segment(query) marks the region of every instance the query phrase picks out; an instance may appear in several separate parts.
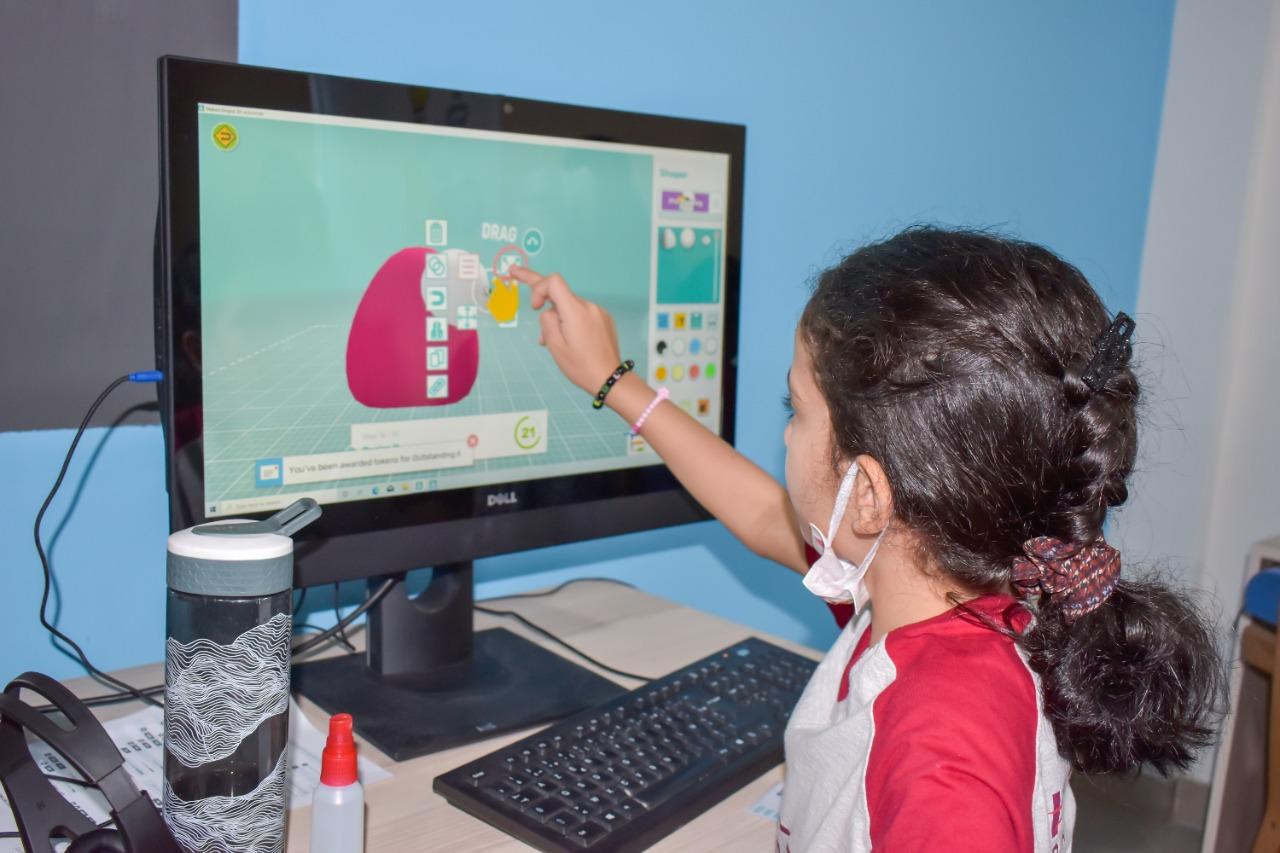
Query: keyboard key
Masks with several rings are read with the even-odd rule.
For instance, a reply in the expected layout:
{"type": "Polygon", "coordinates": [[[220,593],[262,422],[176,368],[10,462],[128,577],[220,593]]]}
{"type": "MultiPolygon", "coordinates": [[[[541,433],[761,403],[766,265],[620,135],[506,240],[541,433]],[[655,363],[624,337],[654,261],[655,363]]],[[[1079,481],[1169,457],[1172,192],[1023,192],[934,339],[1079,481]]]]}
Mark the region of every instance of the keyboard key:
{"type": "Polygon", "coordinates": [[[658,781],[658,777],[643,770],[637,770],[632,775],[632,780],[641,788],[649,786],[658,781]]]}
{"type": "Polygon", "coordinates": [[[562,808],[562,804],[557,800],[549,798],[540,798],[525,805],[523,812],[533,818],[540,823],[543,823],[562,808]]]}
{"type": "Polygon", "coordinates": [[[495,799],[505,800],[512,796],[517,790],[509,784],[503,783],[495,783],[483,787],[481,790],[489,796],[495,799]]]}
{"type": "Polygon", "coordinates": [[[582,846],[588,846],[598,839],[604,836],[607,832],[604,827],[591,821],[587,821],[580,826],[568,833],[568,836],[582,846]]]}
{"type": "Polygon", "coordinates": [[[643,812],[645,807],[633,800],[627,800],[615,803],[615,810],[628,819],[633,819],[643,812]]]}
{"type": "Polygon", "coordinates": [[[566,833],[574,829],[582,823],[581,819],[574,815],[568,811],[560,811],[555,814],[547,821],[546,825],[562,833],[566,833]]]}
{"type": "Polygon", "coordinates": [[[683,773],[634,792],[634,799],[646,808],[653,808],[678,793],[699,783],[702,776],[709,773],[718,766],[719,762],[709,755],[687,767],[683,773]]]}

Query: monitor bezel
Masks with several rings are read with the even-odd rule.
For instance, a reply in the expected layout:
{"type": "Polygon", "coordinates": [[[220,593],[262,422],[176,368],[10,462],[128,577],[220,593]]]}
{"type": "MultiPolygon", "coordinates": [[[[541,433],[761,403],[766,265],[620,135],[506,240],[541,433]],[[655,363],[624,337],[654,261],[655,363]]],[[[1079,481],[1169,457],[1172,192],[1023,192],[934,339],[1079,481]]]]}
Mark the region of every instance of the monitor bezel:
{"type": "MultiPolygon", "coordinates": [[[[726,207],[725,319],[721,377],[723,439],[733,444],[736,401],[745,126],[436,88],[164,56],[159,62],[161,193],[157,246],[157,366],[166,374],[160,390],[171,530],[206,522],[200,413],[203,381],[198,367],[199,309],[199,208],[197,105],[204,103],[419,123],[722,153],[730,156],[729,192],[726,207]]],[[[327,504],[321,519],[298,534],[302,554],[330,555],[300,559],[299,580],[303,585],[387,573],[551,545],[702,520],[709,517],[663,465],[327,504]],[[378,569],[341,565],[372,548],[378,550],[378,569]],[[496,505],[487,498],[500,491],[515,498],[496,505]]]]}

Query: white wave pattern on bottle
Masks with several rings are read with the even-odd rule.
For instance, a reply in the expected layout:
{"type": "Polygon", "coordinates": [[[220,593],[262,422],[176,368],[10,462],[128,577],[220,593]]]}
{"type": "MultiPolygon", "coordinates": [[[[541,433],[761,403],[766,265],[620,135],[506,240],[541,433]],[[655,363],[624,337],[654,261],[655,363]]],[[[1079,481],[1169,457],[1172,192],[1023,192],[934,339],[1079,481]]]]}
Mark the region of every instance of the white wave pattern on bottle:
{"type": "Polygon", "coordinates": [[[282,750],[274,769],[253,791],[239,796],[214,796],[191,801],[184,800],[176,795],[166,781],[163,794],[164,816],[177,841],[184,849],[193,853],[277,853],[284,848],[284,813],[286,789],[287,750],[282,750]]]}
{"type": "Polygon", "coordinates": [[[187,767],[196,767],[231,756],[246,736],[254,732],[264,720],[288,710],[291,616],[279,613],[266,622],[243,633],[229,646],[202,639],[183,644],[170,638],[167,642],[165,713],[165,744],[171,754],[187,767]]]}

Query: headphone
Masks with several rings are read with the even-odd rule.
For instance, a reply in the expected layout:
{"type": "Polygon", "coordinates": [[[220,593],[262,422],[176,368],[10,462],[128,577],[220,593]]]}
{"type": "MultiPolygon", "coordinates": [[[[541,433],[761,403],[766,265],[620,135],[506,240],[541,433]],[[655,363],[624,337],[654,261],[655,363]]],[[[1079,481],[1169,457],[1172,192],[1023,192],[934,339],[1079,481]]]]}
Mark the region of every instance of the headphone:
{"type": "Polygon", "coordinates": [[[60,683],[42,673],[26,672],[8,683],[0,697],[0,782],[9,798],[24,847],[28,853],[54,853],[54,839],[71,838],[65,853],[183,853],[149,796],[138,790],[124,767],[124,759],[89,708],[60,683]],[[115,828],[99,827],[64,799],[32,758],[26,737],[27,730],[42,739],[80,773],[88,786],[96,787],[107,800],[115,828]],[[70,726],[64,727],[19,698],[23,688],[41,696],[65,716],[70,726]]]}

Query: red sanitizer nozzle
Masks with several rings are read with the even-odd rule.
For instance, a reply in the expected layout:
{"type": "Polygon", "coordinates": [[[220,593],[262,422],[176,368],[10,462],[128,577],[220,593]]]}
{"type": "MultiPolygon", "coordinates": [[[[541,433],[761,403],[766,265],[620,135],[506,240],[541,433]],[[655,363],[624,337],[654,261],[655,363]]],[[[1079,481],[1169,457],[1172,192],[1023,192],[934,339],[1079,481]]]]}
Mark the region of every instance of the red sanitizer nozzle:
{"type": "Polygon", "coordinates": [[[333,787],[341,787],[358,782],[356,748],[352,733],[353,719],[350,714],[343,713],[331,716],[327,741],[322,755],[321,783],[333,787]]]}

